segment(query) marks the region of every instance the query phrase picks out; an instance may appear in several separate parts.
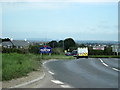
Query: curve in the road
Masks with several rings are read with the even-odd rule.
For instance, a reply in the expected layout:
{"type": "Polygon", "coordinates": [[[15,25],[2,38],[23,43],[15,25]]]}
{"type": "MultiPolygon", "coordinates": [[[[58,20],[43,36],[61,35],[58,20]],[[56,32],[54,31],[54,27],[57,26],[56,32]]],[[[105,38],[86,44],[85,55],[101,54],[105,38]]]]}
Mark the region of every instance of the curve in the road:
{"type": "Polygon", "coordinates": [[[116,63],[115,61],[113,62],[112,63],[110,59],[109,62],[107,60],[109,59],[103,60],[99,58],[102,64],[105,65],[105,66],[110,68],[114,70],[119,72],[120,70],[118,68],[118,60],[116,63]]]}
{"type": "Polygon", "coordinates": [[[118,73],[112,70],[111,69],[104,66],[99,59],[95,59],[92,58],[88,59],[83,59],[67,61],[67,60],[52,61],[48,63],[46,63],[46,65],[49,69],[51,72],[56,73],[53,76],[55,80],[58,80],[62,82],[66,83],[71,86],[78,88],[117,88],[118,86],[118,73]]]}

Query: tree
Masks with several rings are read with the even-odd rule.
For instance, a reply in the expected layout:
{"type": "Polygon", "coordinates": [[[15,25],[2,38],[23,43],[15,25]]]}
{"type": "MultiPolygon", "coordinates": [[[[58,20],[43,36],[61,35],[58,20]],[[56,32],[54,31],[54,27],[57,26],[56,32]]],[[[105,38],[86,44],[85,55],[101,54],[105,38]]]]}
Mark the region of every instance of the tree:
{"type": "Polygon", "coordinates": [[[63,49],[61,48],[52,48],[52,54],[56,54],[61,55],[59,54],[64,54],[63,49]]]}
{"type": "Polygon", "coordinates": [[[40,45],[42,46],[38,45],[30,45],[29,48],[29,52],[32,53],[38,54],[40,49],[39,48],[44,46],[40,45]]]}
{"type": "Polygon", "coordinates": [[[47,44],[52,48],[58,47],[58,45],[57,41],[52,41],[47,44]]]}
{"type": "Polygon", "coordinates": [[[64,42],[65,41],[61,40],[58,42],[59,46],[59,47],[63,47],[64,49],[64,42]]]}
{"type": "Polygon", "coordinates": [[[69,47],[75,47],[76,45],[75,41],[71,38],[68,38],[64,40],[64,49],[67,50],[71,48],[69,47]]]}
{"type": "Polygon", "coordinates": [[[108,46],[110,47],[105,47],[104,54],[105,55],[113,55],[112,48],[113,47],[108,46]]]}
{"type": "Polygon", "coordinates": [[[80,44],[79,47],[87,47],[83,44],[80,44]]]}

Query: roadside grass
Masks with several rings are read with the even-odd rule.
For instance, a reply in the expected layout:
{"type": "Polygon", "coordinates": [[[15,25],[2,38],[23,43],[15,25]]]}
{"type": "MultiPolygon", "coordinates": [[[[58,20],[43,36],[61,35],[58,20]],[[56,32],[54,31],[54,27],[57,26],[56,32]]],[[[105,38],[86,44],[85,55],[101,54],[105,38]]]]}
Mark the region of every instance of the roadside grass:
{"type": "Polygon", "coordinates": [[[41,67],[42,62],[43,60],[56,59],[65,59],[69,60],[75,58],[71,56],[59,55],[47,55],[31,54],[26,54],[10,53],[3,53],[2,56],[2,81],[10,80],[14,78],[23,77],[21,76],[26,76],[29,72],[34,71],[41,67]]]}
{"type": "Polygon", "coordinates": [[[70,60],[75,58],[72,56],[66,56],[63,54],[59,55],[44,55],[40,56],[42,60],[57,59],[61,59],[70,60]]]}
{"type": "MultiPolygon", "coordinates": [[[[0,75],[3,77],[0,77],[0,80],[4,81],[9,80],[20,77],[25,76],[30,72],[33,71],[37,70],[43,65],[41,65],[43,60],[55,59],[64,60],[62,59],[67,60],[71,60],[76,58],[72,56],[65,56],[64,54],[58,55],[48,55],[32,54],[26,54],[10,53],[2,53],[4,54],[0,54],[2,59],[0,61],[1,62],[3,63],[0,63],[0,67],[2,67],[2,69],[0,69],[0,75]]],[[[109,55],[110,56],[106,55],[89,55],[90,58],[119,58],[120,56],[117,56],[113,55],[115,56],[109,55]]]]}
{"type": "Polygon", "coordinates": [[[120,55],[116,56],[118,55],[89,55],[90,58],[120,58],[120,55]]]}
{"type": "Polygon", "coordinates": [[[0,81],[2,81],[2,53],[0,53],[0,81]]]}
{"type": "Polygon", "coordinates": [[[38,59],[38,58],[33,55],[19,54],[15,53],[12,53],[8,54],[2,54],[2,81],[7,80],[9,80],[15,78],[21,77],[27,75],[27,73],[31,72],[32,71],[37,70],[39,66],[38,59]]]}

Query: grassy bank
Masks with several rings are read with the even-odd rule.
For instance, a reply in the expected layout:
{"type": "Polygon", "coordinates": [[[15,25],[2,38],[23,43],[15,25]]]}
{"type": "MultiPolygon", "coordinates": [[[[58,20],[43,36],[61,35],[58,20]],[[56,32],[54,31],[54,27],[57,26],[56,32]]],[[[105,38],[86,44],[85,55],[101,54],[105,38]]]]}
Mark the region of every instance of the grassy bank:
{"type": "Polygon", "coordinates": [[[0,82],[2,79],[2,54],[0,52],[0,82]]]}
{"type": "Polygon", "coordinates": [[[90,58],[120,58],[120,55],[116,56],[118,55],[89,55],[90,58]]]}
{"type": "Polygon", "coordinates": [[[62,54],[63,55],[44,55],[39,57],[43,60],[56,59],[74,59],[74,57],[72,56],[66,56],[62,54]]]}
{"type": "Polygon", "coordinates": [[[21,77],[26,75],[30,72],[36,70],[41,66],[41,62],[42,60],[57,59],[72,59],[75,57],[69,56],[68,57],[64,55],[50,55],[52,56],[48,55],[42,55],[42,56],[38,54],[34,55],[35,54],[21,54],[15,53],[11,53],[9,54],[2,54],[2,78],[3,82],[5,80],[12,80],[10,79],[21,77]]]}
{"type": "Polygon", "coordinates": [[[16,78],[27,75],[27,73],[31,72],[32,71],[37,70],[38,66],[39,67],[38,59],[35,55],[31,55],[19,54],[15,53],[12,53],[8,54],[2,54],[2,80],[9,80],[15,78],[16,78]]]}

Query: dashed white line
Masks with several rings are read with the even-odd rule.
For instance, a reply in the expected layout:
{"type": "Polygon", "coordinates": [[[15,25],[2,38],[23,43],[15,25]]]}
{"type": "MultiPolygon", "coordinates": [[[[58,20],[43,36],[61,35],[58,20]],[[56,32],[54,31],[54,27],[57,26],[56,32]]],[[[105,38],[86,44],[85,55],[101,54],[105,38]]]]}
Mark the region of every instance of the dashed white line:
{"type": "Polygon", "coordinates": [[[108,65],[107,64],[103,62],[104,65],[108,67],[108,65]]]}
{"type": "Polygon", "coordinates": [[[73,88],[71,86],[67,85],[66,85],[62,82],[58,80],[51,80],[52,82],[59,85],[63,88],[73,88]]]}
{"type": "Polygon", "coordinates": [[[99,58],[103,65],[107,66],[108,68],[108,65],[106,63],[105,64],[103,60],[99,58]]]}
{"type": "Polygon", "coordinates": [[[117,68],[112,68],[113,70],[120,71],[120,70],[116,69],[117,68]]]}
{"type": "Polygon", "coordinates": [[[73,88],[71,86],[67,85],[60,85],[61,87],[66,88],[73,88]]]}
{"type": "Polygon", "coordinates": [[[54,75],[54,73],[50,71],[47,71],[51,74],[54,75]]]}
{"type": "Polygon", "coordinates": [[[106,64],[106,62],[105,64],[103,60],[99,58],[103,65],[104,65],[116,71],[120,71],[119,69],[113,68],[106,64]]]}
{"type": "Polygon", "coordinates": [[[64,83],[58,80],[50,80],[54,83],[59,84],[64,84],[64,83]]]}
{"type": "Polygon", "coordinates": [[[101,62],[104,63],[103,60],[100,59],[101,62]]]}

